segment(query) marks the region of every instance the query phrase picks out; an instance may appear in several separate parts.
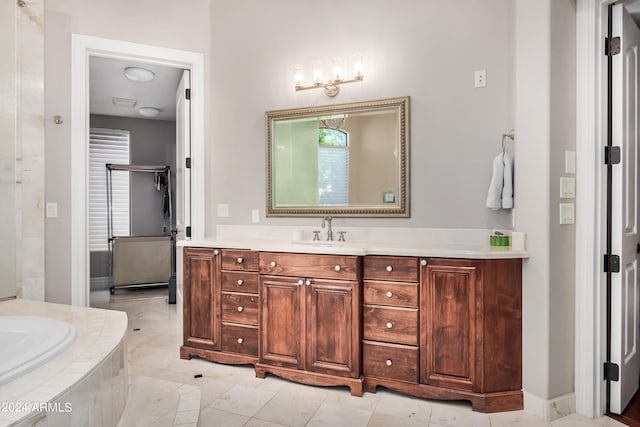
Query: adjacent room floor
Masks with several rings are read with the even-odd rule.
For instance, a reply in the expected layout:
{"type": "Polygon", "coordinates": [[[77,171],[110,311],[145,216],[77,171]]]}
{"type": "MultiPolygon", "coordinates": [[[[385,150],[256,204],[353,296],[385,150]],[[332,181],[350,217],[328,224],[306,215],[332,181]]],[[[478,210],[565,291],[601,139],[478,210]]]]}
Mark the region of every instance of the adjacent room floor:
{"type": "Polygon", "coordinates": [[[177,328],[176,305],[167,305],[167,288],[120,290],[113,297],[106,291],[92,293],[92,306],[125,311],[129,318],[128,346],[129,358],[129,394],[126,408],[118,427],[166,426],[183,425],[196,426],[350,426],[391,426],[472,427],[528,426],[576,427],[581,426],[624,426],[616,421],[606,417],[590,420],[575,414],[550,423],[545,422],[523,411],[489,414],[472,412],[469,403],[432,401],[408,397],[385,389],[379,389],[377,393],[356,397],[351,396],[347,387],[316,387],[294,383],[270,375],[265,379],[256,378],[252,366],[231,366],[194,359],[187,361],[178,357],[183,332],[177,328]]]}

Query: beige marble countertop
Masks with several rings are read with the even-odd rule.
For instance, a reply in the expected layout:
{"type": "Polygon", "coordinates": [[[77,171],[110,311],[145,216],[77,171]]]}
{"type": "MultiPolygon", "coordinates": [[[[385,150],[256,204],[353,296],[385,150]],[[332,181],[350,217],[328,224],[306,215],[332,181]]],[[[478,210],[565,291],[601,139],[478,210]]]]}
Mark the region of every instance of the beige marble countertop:
{"type": "Polygon", "coordinates": [[[449,243],[435,242],[431,243],[401,242],[372,242],[368,241],[334,242],[319,241],[315,242],[307,240],[298,242],[287,240],[263,239],[224,238],[206,240],[178,241],[177,246],[222,248],[233,249],[246,249],[260,251],[347,255],[383,255],[454,258],[485,259],[529,258],[528,252],[508,249],[496,249],[486,245],[470,243],[449,243]]]}

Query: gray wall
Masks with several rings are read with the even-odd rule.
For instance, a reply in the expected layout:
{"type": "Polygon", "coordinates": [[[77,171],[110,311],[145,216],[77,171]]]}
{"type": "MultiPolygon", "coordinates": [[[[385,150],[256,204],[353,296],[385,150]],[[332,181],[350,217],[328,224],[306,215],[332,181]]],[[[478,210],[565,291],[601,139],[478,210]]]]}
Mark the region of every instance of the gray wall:
{"type": "MultiPolygon", "coordinates": [[[[46,157],[45,161],[46,187],[46,200],[58,202],[60,215],[54,226],[46,227],[46,300],[52,302],[71,303],[71,224],[70,220],[71,186],[70,170],[71,142],[71,34],[74,33],[204,53],[204,70],[210,70],[210,0],[192,0],[188,5],[170,0],[112,0],[108,2],[97,0],[47,0],[45,12],[45,106],[46,118],[58,114],[65,118],[65,122],[59,126],[46,119],[46,157]]],[[[205,116],[210,117],[209,103],[213,96],[208,94],[205,98],[205,116]]],[[[210,141],[208,120],[205,124],[205,141],[210,141]]],[[[209,75],[205,75],[205,87],[211,88],[209,75]]]]}
{"type": "Polygon", "coordinates": [[[265,111],[378,99],[411,95],[411,219],[337,219],[338,226],[350,226],[511,228],[510,211],[490,211],[485,206],[492,160],[500,150],[501,134],[512,128],[513,91],[512,0],[462,1],[414,1],[397,3],[390,7],[388,0],[324,1],[321,9],[338,11],[331,23],[304,4],[290,0],[246,0],[241,2],[212,2],[212,57],[221,59],[211,69],[212,80],[216,82],[211,118],[212,139],[208,140],[207,234],[212,236],[214,224],[250,224],[252,209],[258,208],[267,224],[317,224],[317,219],[265,218],[265,111]],[[326,64],[336,55],[346,59],[359,52],[365,56],[365,82],[345,85],[338,96],[329,99],[322,90],[294,91],[294,64],[304,64],[307,83],[315,62],[322,61],[326,64]],[[474,89],[474,70],[487,69],[487,88],[474,89]],[[229,218],[216,218],[217,203],[229,203],[229,218]]]}
{"type": "MultiPolygon", "coordinates": [[[[130,163],[142,165],[169,165],[172,172],[172,184],[175,184],[175,167],[176,159],[175,142],[176,128],[175,122],[99,115],[90,115],[90,127],[130,130],[130,163]]],[[[154,184],[154,175],[150,173],[131,173],[131,234],[137,236],[147,236],[168,234],[168,230],[163,232],[163,224],[169,225],[168,220],[163,220],[162,211],[162,193],[156,190],[154,184]]],[[[97,277],[109,275],[106,252],[91,252],[90,271],[91,277],[97,277]]],[[[172,209],[176,210],[174,201],[172,209]]],[[[175,201],[175,193],[171,197],[175,201]]]]}

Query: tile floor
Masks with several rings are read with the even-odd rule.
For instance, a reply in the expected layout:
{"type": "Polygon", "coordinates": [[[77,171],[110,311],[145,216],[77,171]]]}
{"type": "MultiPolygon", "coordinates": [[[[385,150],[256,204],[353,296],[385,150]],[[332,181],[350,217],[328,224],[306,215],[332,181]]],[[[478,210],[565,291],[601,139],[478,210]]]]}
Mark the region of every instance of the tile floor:
{"type": "Polygon", "coordinates": [[[179,359],[182,331],[177,328],[176,306],[166,303],[166,288],[119,290],[113,297],[106,291],[92,292],[92,306],[125,311],[129,318],[128,350],[129,354],[129,397],[119,427],[166,426],[258,426],[273,427],[290,426],[409,427],[413,426],[486,427],[527,426],[538,427],[624,426],[607,417],[592,420],[575,414],[549,423],[523,411],[488,414],[472,412],[468,403],[432,401],[408,397],[382,388],[376,394],[366,394],[361,398],[351,396],[347,387],[317,387],[298,384],[269,375],[264,379],[256,378],[252,366],[233,366],[213,363],[195,358],[189,361],[179,359]]]}

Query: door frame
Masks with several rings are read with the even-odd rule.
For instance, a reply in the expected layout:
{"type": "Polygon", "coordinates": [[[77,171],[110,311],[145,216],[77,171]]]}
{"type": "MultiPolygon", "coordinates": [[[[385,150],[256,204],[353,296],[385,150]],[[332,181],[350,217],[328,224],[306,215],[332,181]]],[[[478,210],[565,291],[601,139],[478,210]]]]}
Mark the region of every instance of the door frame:
{"type": "Polygon", "coordinates": [[[604,50],[604,39],[607,33],[607,7],[617,0],[578,0],[576,18],[576,146],[577,190],[576,209],[579,214],[576,219],[575,306],[575,378],[576,412],[592,418],[604,415],[606,406],[606,383],[603,378],[603,365],[606,360],[606,276],[602,267],[606,241],[606,211],[604,202],[606,195],[606,172],[603,155],[607,128],[606,86],[607,72],[604,50]]]}
{"type": "Polygon", "coordinates": [[[90,125],[89,114],[89,56],[97,56],[118,59],[128,59],[191,70],[191,212],[192,240],[204,240],[204,193],[204,54],[77,34],[72,34],[71,47],[71,298],[72,305],[89,306],[89,283],[88,206],[88,138],[90,125]]]}

